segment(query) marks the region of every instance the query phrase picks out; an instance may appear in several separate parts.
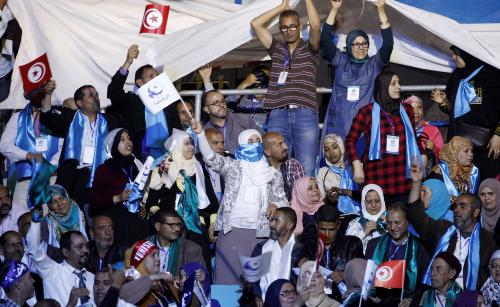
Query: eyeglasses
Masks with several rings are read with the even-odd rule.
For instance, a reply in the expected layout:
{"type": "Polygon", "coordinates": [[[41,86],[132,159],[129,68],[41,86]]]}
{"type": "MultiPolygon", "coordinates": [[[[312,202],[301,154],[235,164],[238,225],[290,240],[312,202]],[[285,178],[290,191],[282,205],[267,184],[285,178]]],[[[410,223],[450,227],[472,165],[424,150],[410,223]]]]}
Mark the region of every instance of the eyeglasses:
{"type": "Polygon", "coordinates": [[[287,33],[288,31],[289,30],[293,32],[297,31],[298,27],[298,25],[291,25],[289,26],[280,26],[279,28],[282,33],[287,33]]]}
{"type": "Polygon", "coordinates": [[[287,297],[291,295],[296,295],[297,293],[298,292],[294,289],[290,289],[292,290],[286,290],[280,291],[280,296],[285,297],[287,297]]]}
{"type": "Polygon", "coordinates": [[[226,102],[225,98],[220,99],[222,100],[214,101],[214,102],[210,104],[206,104],[205,106],[209,107],[210,106],[223,106],[227,103],[226,102]]]}
{"type": "Polygon", "coordinates": [[[368,48],[368,42],[365,42],[361,43],[354,43],[350,45],[355,49],[360,50],[368,48]]]}
{"type": "Polygon", "coordinates": [[[489,265],[489,267],[491,270],[495,270],[500,269],[500,265],[498,264],[493,263],[489,265]]]}
{"type": "Polygon", "coordinates": [[[161,224],[166,225],[171,229],[179,228],[180,229],[182,228],[183,224],[182,222],[177,223],[173,223],[159,222],[161,224]]]}

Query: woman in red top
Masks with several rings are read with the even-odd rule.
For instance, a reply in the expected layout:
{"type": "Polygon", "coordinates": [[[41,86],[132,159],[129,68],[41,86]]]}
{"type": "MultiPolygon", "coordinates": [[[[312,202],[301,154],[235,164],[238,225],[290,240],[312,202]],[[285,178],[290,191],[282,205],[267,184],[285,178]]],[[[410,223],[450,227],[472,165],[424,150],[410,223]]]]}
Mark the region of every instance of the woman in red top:
{"type": "Polygon", "coordinates": [[[400,104],[400,89],[399,76],[390,71],[380,73],[375,81],[374,96],[375,101],[361,108],[353,121],[352,125],[345,142],[348,156],[354,167],[354,181],[360,184],[369,183],[377,184],[383,189],[384,195],[388,196],[391,201],[405,200],[410,189],[409,170],[412,160],[419,158],[422,149],[420,143],[416,142],[414,126],[414,115],[411,106],[400,104]],[[356,151],[355,144],[363,133],[365,137],[366,149],[361,158],[356,151]]]}

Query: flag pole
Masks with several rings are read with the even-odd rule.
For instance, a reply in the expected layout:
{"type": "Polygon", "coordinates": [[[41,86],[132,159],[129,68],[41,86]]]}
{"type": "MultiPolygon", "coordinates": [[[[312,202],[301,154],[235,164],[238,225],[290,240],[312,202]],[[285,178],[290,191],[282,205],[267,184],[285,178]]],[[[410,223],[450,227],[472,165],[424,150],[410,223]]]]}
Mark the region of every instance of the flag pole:
{"type": "Polygon", "coordinates": [[[358,307],[361,307],[362,305],[363,297],[364,296],[360,295],[358,307]]]}
{"type": "Polygon", "coordinates": [[[400,301],[401,302],[403,301],[404,291],[405,280],[406,274],[406,260],[404,260],[403,265],[403,271],[404,275],[403,273],[402,284],[402,288],[401,292],[400,301]]]}

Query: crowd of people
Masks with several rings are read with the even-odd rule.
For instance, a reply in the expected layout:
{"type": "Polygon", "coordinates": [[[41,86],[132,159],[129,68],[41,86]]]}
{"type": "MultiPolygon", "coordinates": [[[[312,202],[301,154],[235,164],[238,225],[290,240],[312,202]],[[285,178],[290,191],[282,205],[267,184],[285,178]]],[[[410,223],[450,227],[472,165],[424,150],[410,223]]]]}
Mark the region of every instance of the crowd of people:
{"type": "MultiPolygon", "coordinates": [[[[241,285],[240,306],[499,306],[500,298],[500,105],[494,98],[500,91],[500,71],[452,45],[451,49],[456,66],[444,91],[434,89],[430,98],[450,117],[447,138],[443,138],[439,129],[425,120],[422,98],[415,95],[404,96],[400,88],[405,78],[387,69],[393,47],[393,36],[383,0],[376,1],[383,43],[375,55],[368,56],[369,36],[358,28],[347,34],[345,51],[334,45],[335,21],[343,0],[331,0],[331,9],[323,27],[313,0],[305,0],[309,30],[307,42],[299,36],[304,24],[285,0],[279,6],[255,18],[250,25],[271,58],[271,68],[257,67],[237,88],[266,87],[266,96],[225,96],[211,86],[211,65],[199,70],[206,88],[202,100],[203,123],[196,120],[190,101],[179,101],[154,114],[147,109],[136,92],[125,92],[124,87],[131,66],[140,53],[138,45],[131,45],[122,64],[111,79],[106,94],[113,107],[103,114],[98,91],[91,85],[82,85],[60,108],[53,106],[52,94],[57,87],[55,79],[24,95],[29,104],[11,116],[0,139],[0,152],[7,160],[8,177],[0,187],[0,306],[221,306],[211,295],[211,285],[241,285]],[[371,287],[362,295],[369,259],[378,265],[388,261],[405,260],[403,289],[371,287]],[[316,85],[316,78],[321,56],[335,69],[335,79],[323,128],[320,134],[316,85]],[[247,279],[240,255],[250,257],[269,255],[269,269],[256,281],[247,279]],[[278,16],[281,39],[273,36],[266,26],[278,16]],[[228,105],[238,105],[238,112],[230,110],[228,105]]],[[[138,89],[160,74],[151,64],[135,70],[135,85],[138,89]]]]}

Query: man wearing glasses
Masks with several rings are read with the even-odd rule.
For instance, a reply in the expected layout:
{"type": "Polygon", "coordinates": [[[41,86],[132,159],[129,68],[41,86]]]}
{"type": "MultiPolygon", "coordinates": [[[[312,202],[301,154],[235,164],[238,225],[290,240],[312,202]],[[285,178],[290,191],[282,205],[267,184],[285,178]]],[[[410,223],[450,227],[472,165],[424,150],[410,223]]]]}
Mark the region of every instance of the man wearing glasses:
{"type": "Polygon", "coordinates": [[[181,218],[176,212],[172,210],[161,209],[154,214],[154,226],[156,233],[148,239],[158,247],[160,260],[160,272],[169,272],[175,276],[179,275],[179,268],[186,263],[195,262],[199,263],[206,267],[207,267],[202,255],[202,251],[201,247],[192,241],[180,237],[183,225],[181,218]]]}
{"type": "Polygon", "coordinates": [[[203,95],[202,100],[203,111],[209,116],[209,121],[205,124],[205,128],[214,128],[222,132],[223,136],[224,136],[225,150],[232,154],[238,149],[238,135],[244,130],[251,129],[255,129],[264,135],[264,132],[254,121],[249,114],[246,114],[229,112],[225,98],[221,93],[216,90],[210,90],[203,95]]]}
{"type": "Polygon", "coordinates": [[[306,0],[306,5],[310,26],[308,43],[300,38],[300,33],[302,26],[297,12],[290,9],[288,0],[283,0],[281,5],[259,16],[252,21],[251,25],[258,39],[267,50],[272,60],[272,67],[268,90],[264,102],[264,109],[271,109],[268,125],[268,131],[275,131],[281,133],[284,137],[289,150],[304,167],[306,174],[313,175],[318,147],[319,130],[318,125],[318,106],[316,92],[316,75],[319,64],[320,30],[320,21],[319,16],[312,0],[306,0]],[[279,28],[284,42],[276,40],[266,26],[279,13],[279,28]]]}

